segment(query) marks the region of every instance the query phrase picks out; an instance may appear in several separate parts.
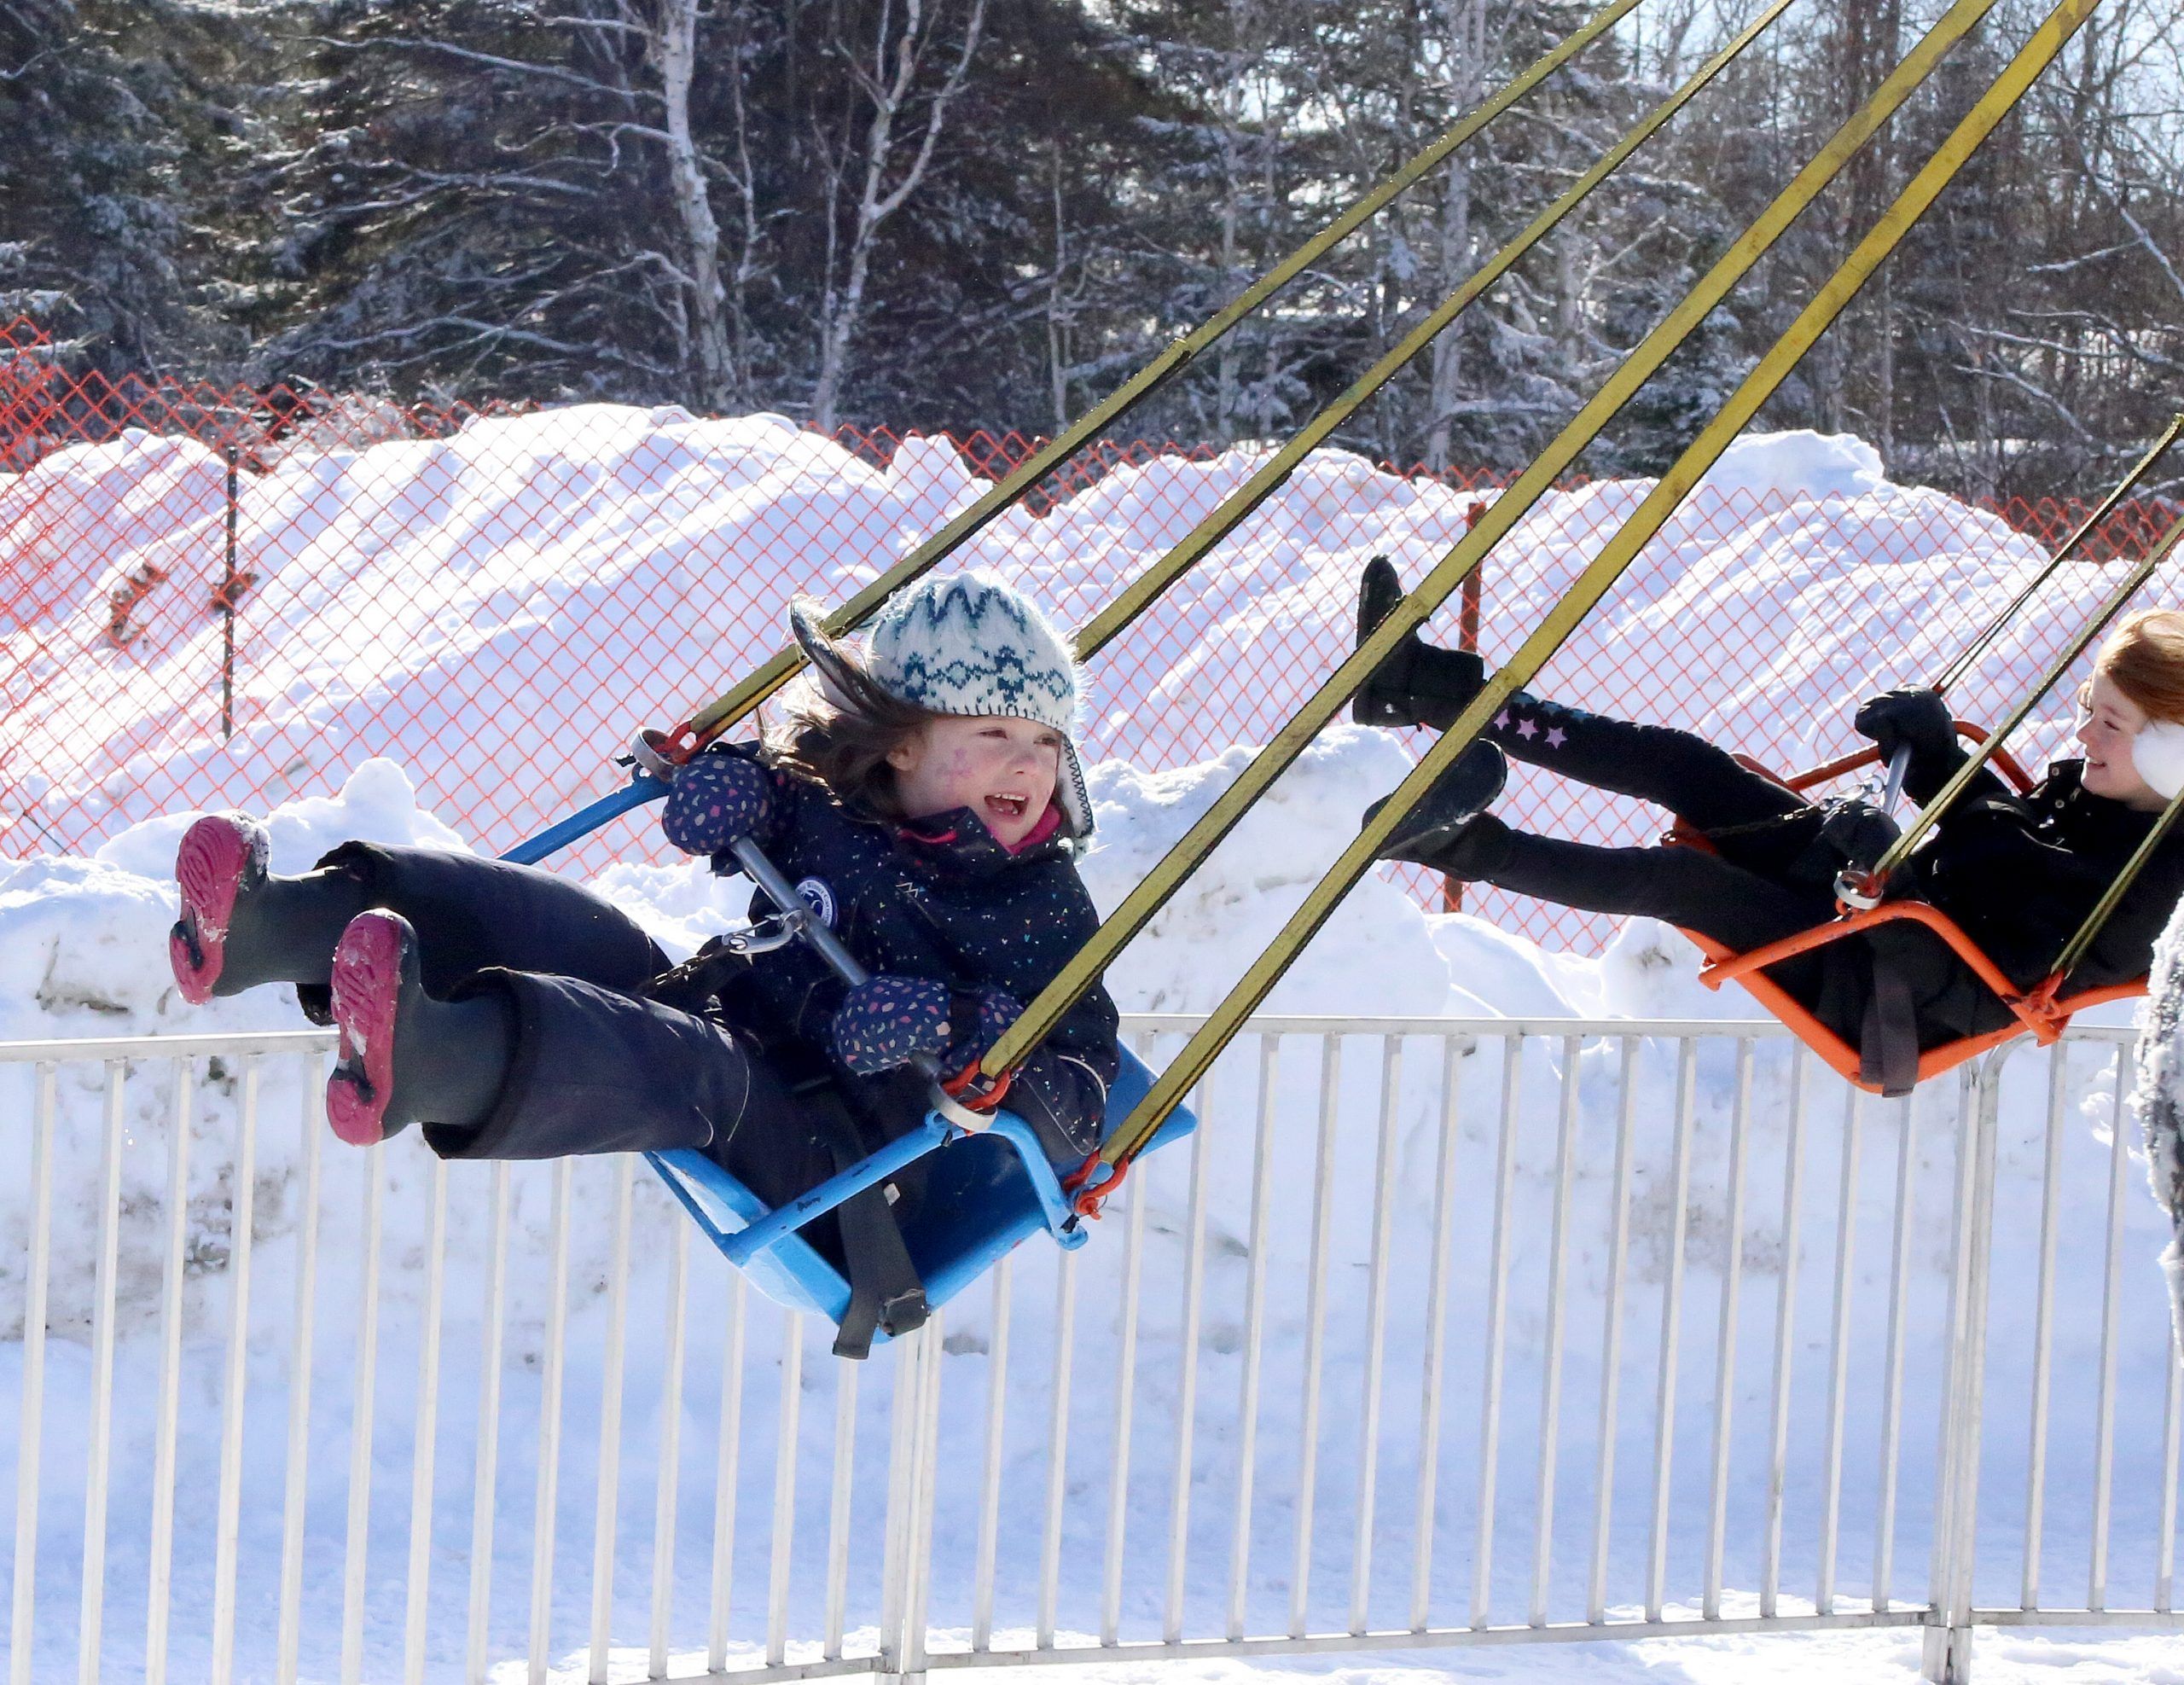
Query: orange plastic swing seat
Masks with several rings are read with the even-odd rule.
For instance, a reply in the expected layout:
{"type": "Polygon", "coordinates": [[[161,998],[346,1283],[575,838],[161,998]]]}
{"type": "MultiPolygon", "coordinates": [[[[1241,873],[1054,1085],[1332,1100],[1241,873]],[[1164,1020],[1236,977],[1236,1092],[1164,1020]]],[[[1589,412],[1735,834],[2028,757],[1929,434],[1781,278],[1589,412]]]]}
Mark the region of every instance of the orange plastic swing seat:
{"type": "MultiPolygon", "coordinates": [[[[2060,996],[2061,975],[2050,975],[2028,991],[2017,986],[1949,916],[1927,903],[1902,899],[1862,910],[1845,910],[1827,923],[1741,953],[1694,930],[1683,932],[1706,956],[1699,980],[1711,989],[1734,979],[1845,1080],[1867,1092],[1881,1093],[1881,1085],[1862,1078],[1860,1052],[1763,973],[1769,966],[1890,922],[1915,922],[1935,933],[2010,1011],[2016,1022],[1981,1034],[1954,1040],[1922,1051],[1916,1077],[1921,1083],[2029,1031],[2042,1046],[2053,1043],[2080,1009],[2145,994],[2146,979],[2060,996]]],[[[1799,794],[1879,761],[1879,749],[1869,748],[1784,780],[1740,754],[1738,762],[1799,794]]],[[[2022,793],[2033,785],[2019,762],[2002,749],[1991,763],[2022,793]]],[[[1711,849],[1703,834],[1680,818],[1664,840],[1672,844],[1711,849]]],[[[1959,721],[1957,729],[1977,744],[1986,735],[1977,725],[1959,721]]]]}

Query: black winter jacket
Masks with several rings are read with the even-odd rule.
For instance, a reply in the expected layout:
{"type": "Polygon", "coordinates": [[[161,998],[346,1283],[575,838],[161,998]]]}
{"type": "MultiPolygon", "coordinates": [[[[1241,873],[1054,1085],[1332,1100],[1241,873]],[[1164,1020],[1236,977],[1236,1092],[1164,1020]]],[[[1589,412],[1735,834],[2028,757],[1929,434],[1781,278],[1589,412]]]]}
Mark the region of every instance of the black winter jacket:
{"type": "MultiPolygon", "coordinates": [[[[2000,779],[1984,770],[1913,857],[1904,890],[1945,911],[2021,989],[2038,984],[2159,816],[2083,790],[2080,760],[2053,762],[2045,778],[2024,795],[2013,794],[2000,779]]],[[[2165,838],[2103,927],[2086,959],[2066,981],[2063,994],[2136,979],[2149,970],[2152,949],[2184,891],[2184,831],[2165,838]]],[[[1882,947],[1890,962],[1909,970],[1925,1042],[1931,1045],[1939,1031],[1969,1036],[2012,1022],[2008,1010],[1930,935],[1913,943],[1908,931],[1882,947]]],[[[1929,799],[1966,758],[1954,747],[1948,754],[1914,755],[1905,787],[1919,801],[1929,799]]]]}
{"type": "MultiPolygon", "coordinates": [[[[775,799],[760,846],[822,915],[851,952],[871,972],[935,978],[958,990],[998,989],[1028,1004],[1097,927],[1098,915],[1061,838],[1010,855],[968,809],[903,824],[853,811],[818,783],[770,768],[775,799]]],[[[728,973],[717,995],[720,1012],[796,1076],[823,1067],[886,1136],[897,1133],[923,1111],[923,1084],[908,1068],[872,1078],[852,1075],[834,1055],[830,1022],[846,988],[809,944],[799,942],[757,956],[728,973]]],[[[1038,1130],[1055,1159],[1090,1153],[1101,1140],[1107,1090],[1118,1069],[1118,1013],[1103,987],[1083,996],[1015,1074],[1005,1104],[1038,1130]]],[[[760,891],[750,904],[753,919],[773,909],[760,891]]],[[[730,854],[713,861],[723,875],[740,870],[730,854]]],[[[757,758],[756,745],[740,744],[724,751],[757,758]]]]}

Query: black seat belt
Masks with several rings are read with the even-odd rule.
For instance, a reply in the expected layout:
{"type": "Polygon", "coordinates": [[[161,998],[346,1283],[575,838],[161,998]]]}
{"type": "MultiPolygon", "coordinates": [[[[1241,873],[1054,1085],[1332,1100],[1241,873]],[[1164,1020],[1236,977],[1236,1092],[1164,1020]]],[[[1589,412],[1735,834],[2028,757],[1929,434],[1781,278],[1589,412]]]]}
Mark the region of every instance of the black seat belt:
{"type": "Polygon", "coordinates": [[[1871,983],[1860,1031],[1860,1079],[1879,1086],[1885,1097],[1899,1097],[1911,1094],[1918,1080],[1920,1054],[1916,1008],[1909,983],[1885,955],[1873,952],[1870,974],[1871,983]]]}
{"type": "MultiPolygon", "coordinates": [[[[834,1356],[859,1360],[868,1357],[876,1331],[897,1339],[923,1325],[930,1313],[922,1281],[907,1249],[882,1185],[868,1188],[835,1208],[851,1294],[832,1349],[834,1356]]],[[[794,1094],[834,1160],[836,1174],[850,1168],[867,1155],[856,1119],[831,1080],[823,1078],[799,1086],[794,1094]]]]}

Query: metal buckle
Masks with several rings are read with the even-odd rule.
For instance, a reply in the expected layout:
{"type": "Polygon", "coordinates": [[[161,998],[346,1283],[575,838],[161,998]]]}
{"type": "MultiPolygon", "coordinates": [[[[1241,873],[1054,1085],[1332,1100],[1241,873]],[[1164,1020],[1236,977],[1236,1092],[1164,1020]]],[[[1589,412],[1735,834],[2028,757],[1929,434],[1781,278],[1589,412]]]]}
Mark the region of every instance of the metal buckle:
{"type": "Polygon", "coordinates": [[[641,732],[630,745],[628,759],[662,781],[671,783],[677,770],[677,763],[669,758],[666,750],[668,741],[665,735],[648,728],[641,732]]]}
{"type": "Polygon", "coordinates": [[[789,944],[802,932],[810,917],[809,911],[800,908],[776,913],[741,929],[723,935],[723,945],[734,952],[748,955],[771,951],[789,944]]]}
{"type": "Polygon", "coordinates": [[[1846,869],[1838,874],[1834,886],[1835,896],[1843,905],[1857,911],[1870,910],[1879,906],[1884,898],[1884,886],[1864,874],[1846,869]]]}

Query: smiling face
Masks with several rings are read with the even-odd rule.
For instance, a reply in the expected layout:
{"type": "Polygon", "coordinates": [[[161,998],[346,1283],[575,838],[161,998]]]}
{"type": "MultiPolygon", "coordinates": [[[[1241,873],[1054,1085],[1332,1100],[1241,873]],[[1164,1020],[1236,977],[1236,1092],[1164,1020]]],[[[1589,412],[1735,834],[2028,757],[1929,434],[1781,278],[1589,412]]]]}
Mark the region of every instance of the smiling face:
{"type": "Polygon", "coordinates": [[[2158,811],[2167,804],[2140,776],[2132,757],[2132,741],[2147,723],[2147,715],[2105,675],[2097,672],[2081,694],[2082,713],[2077,736],[2085,752],[2082,787],[2088,792],[2140,810],[2158,811]]]}
{"type": "Polygon", "coordinates": [[[919,819],[965,807],[975,812],[997,841],[1008,847],[1019,843],[1042,819],[1055,793],[1063,737],[1056,729],[1022,718],[938,716],[891,752],[886,758],[895,771],[897,799],[906,817],[919,819]]]}

